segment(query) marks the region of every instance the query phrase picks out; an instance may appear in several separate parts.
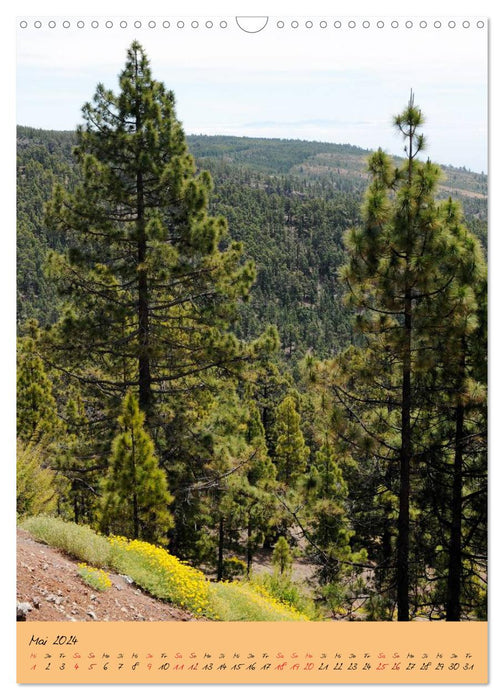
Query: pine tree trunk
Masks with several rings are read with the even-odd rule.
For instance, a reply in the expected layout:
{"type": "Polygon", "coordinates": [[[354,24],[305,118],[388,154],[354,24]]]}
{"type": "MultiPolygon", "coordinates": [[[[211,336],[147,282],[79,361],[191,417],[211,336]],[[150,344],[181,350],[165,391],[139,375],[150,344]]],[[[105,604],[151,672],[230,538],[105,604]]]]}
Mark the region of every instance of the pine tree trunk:
{"type": "MultiPolygon", "coordinates": [[[[388,499],[384,507],[384,521],[381,552],[382,560],[377,572],[379,585],[382,586],[391,568],[393,556],[392,538],[393,534],[391,526],[391,519],[393,516],[393,505],[388,499]]],[[[391,468],[389,466],[385,478],[385,485],[390,491],[393,477],[391,468]]]]}
{"type": "Polygon", "coordinates": [[[217,581],[221,581],[223,577],[223,562],[224,540],[224,519],[221,517],[219,521],[219,530],[218,551],[217,574],[217,581]]]}
{"type": "Polygon", "coordinates": [[[397,593],[398,621],[409,621],[409,528],[410,474],[411,452],[411,345],[412,313],[411,290],[407,289],[405,296],[405,342],[403,358],[401,430],[400,472],[400,483],[398,529],[397,574],[397,593]]]}
{"type": "Polygon", "coordinates": [[[249,515],[247,527],[247,577],[250,577],[251,570],[252,566],[252,562],[253,552],[251,537],[252,537],[252,527],[250,513],[249,515]]]}
{"type": "Polygon", "coordinates": [[[134,493],[133,498],[133,509],[134,531],[134,539],[139,539],[139,528],[138,505],[138,498],[136,493],[134,493]]]}
{"type": "Polygon", "coordinates": [[[454,470],[451,505],[451,519],[447,592],[446,621],[459,621],[461,614],[461,604],[460,600],[461,588],[462,560],[462,481],[464,425],[464,405],[458,404],[456,410],[456,424],[454,470]]]}
{"type": "Polygon", "coordinates": [[[138,502],[137,489],[136,466],[136,445],[134,431],[131,427],[131,435],[132,463],[131,486],[133,494],[133,498],[132,502],[133,508],[133,519],[134,539],[139,539],[139,525],[138,502]]]}
{"type": "Polygon", "coordinates": [[[138,267],[138,323],[139,345],[138,363],[139,375],[139,403],[140,409],[149,415],[152,399],[151,376],[149,350],[149,294],[147,272],[145,268],[147,247],[145,231],[144,208],[143,176],[141,172],[137,172],[137,213],[138,219],[137,223],[138,241],[137,255],[138,267]]]}
{"type": "MultiPolygon", "coordinates": [[[[138,338],[139,342],[138,357],[138,371],[139,405],[141,410],[144,411],[148,421],[152,400],[152,396],[149,348],[149,292],[146,265],[147,242],[145,228],[145,206],[143,172],[139,163],[136,176],[137,240],[138,286],[138,338]]],[[[136,109],[135,120],[136,134],[140,133],[143,127],[142,116],[139,112],[141,101],[138,97],[136,109]]],[[[138,74],[138,64],[136,70],[138,74]]]]}
{"type": "MultiPolygon", "coordinates": [[[[409,512],[410,490],[411,436],[411,405],[412,401],[411,382],[411,367],[412,363],[411,352],[412,326],[412,291],[409,285],[409,252],[406,256],[406,269],[405,273],[406,281],[404,293],[404,328],[405,332],[402,368],[401,428],[400,475],[397,558],[397,593],[398,621],[409,621],[409,537],[410,521],[409,512]]],[[[413,172],[413,147],[414,129],[410,125],[409,134],[408,173],[408,187],[411,188],[413,172]]],[[[408,199],[407,223],[408,247],[412,245],[411,205],[408,199]]],[[[410,103],[413,98],[411,94],[410,103]]]]}
{"type": "MultiPolygon", "coordinates": [[[[391,561],[393,553],[392,548],[392,534],[388,519],[388,517],[385,522],[382,538],[382,560],[377,570],[377,574],[379,585],[381,586],[385,580],[391,565],[391,561]]],[[[391,511],[391,506],[387,504],[385,511],[386,517],[391,511]]]]}
{"type": "Polygon", "coordinates": [[[74,495],[73,510],[74,508],[74,521],[77,525],[79,522],[79,510],[78,495],[76,492],[74,495]]]}

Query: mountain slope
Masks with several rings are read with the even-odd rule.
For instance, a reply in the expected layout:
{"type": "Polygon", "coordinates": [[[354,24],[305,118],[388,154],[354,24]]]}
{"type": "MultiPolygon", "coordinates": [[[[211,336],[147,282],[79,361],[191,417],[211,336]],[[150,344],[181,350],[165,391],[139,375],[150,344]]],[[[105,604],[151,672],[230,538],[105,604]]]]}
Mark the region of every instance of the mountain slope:
{"type": "MultiPolygon", "coordinates": [[[[214,181],[214,190],[210,204],[211,213],[224,216],[229,223],[229,238],[244,242],[245,256],[254,259],[258,275],[249,304],[243,305],[234,330],[245,339],[256,337],[269,323],[278,326],[285,358],[296,361],[309,350],[322,357],[333,355],[351,342],[351,321],[342,301],[343,290],[337,276],[337,270],[344,260],[342,238],[344,231],[359,222],[362,196],[367,185],[366,162],[369,152],[355,146],[291,140],[199,135],[187,137],[189,149],[195,157],[198,167],[208,169],[214,181]]],[[[48,230],[43,221],[43,210],[56,181],[63,181],[69,189],[77,182],[78,175],[71,155],[75,137],[74,132],[57,132],[18,127],[18,318],[20,322],[34,316],[43,324],[55,322],[61,303],[53,284],[45,277],[44,266],[48,249],[64,250],[68,243],[65,237],[48,230]]],[[[486,245],[486,211],[487,179],[485,175],[446,167],[443,197],[451,196],[461,200],[470,227],[486,245]]]]}
{"type": "Polygon", "coordinates": [[[97,591],[85,584],[79,575],[76,560],[45,544],[35,541],[27,531],[19,529],[17,533],[17,602],[26,612],[26,621],[187,621],[195,619],[192,614],[150,596],[133,584],[123,575],[107,572],[112,584],[106,591],[97,591]]]}

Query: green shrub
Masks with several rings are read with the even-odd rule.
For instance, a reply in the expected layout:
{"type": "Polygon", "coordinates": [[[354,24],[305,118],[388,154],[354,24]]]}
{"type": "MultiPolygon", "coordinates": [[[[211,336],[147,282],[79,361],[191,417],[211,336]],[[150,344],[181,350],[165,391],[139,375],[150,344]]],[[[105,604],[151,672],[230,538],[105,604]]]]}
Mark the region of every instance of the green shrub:
{"type": "Polygon", "coordinates": [[[107,573],[102,570],[91,567],[81,562],[78,566],[78,574],[86,584],[99,591],[104,591],[111,587],[111,581],[107,573]]]}
{"type": "Polygon", "coordinates": [[[200,571],[182,562],[162,547],[137,540],[129,540],[123,537],[112,536],[110,540],[112,547],[112,566],[121,573],[129,575],[136,583],[156,597],[170,602],[191,611],[197,615],[213,616],[209,599],[209,583],[200,571]]]}
{"type": "Polygon", "coordinates": [[[253,577],[251,584],[259,586],[267,591],[270,596],[279,602],[287,605],[312,620],[319,619],[319,614],[312,599],[303,592],[300,586],[291,580],[289,576],[276,573],[272,574],[266,573],[262,575],[253,577]]]}
{"type": "Polygon", "coordinates": [[[246,574],[247,568],[246,564],[242,561],[236,557],[232,557],[224,559],[223,563],[223,567],[222,580],[227,581],[232,581],[238,577],[242,577],[246,574]]]}
{"type": "Polygon", "coordinates": [[[367,600],[363,608],[367,621],[375,621],[392,620],[394,611],[394,602],[390,599],[388,597],[377,594],[371,594],[367,600]]]}
{"type": "Polygon", "coordinates": [[[18,439],[17,444],[16,475],[16,508],[18,516],[32,516],[54,512],[56,499],[56,490],[54,486],[54,472],[43,467],[44,453],[44,446],[42,442],[32,439],[27,444],[18,439]]]}
{"type": "Polygon", "coordinates": [[[22,521],[20,525],[27,530],[38,540],[72,555],[79,560],[87,562],[98,567],[110,567],[111,551],[111,545],[106,538],[95,533],[89,526],[66,522],[56,518],[47,516],[35,516],[22,521]]]}
{"type": "Polygon", "coordinates": [[[346,615],[350,612],[351,606],[348,596],[348,590],[343,585],[338,582],[330,582],[320,589],[321,596],[330,610],[333,617],[341,617],[346,615]]]}
{"type": "Polygon", "coordinates": [[[307,621],[308,617],[294,609],[276,600],[264,589],[259,586],[245,582],[211,583],[212,607],[216,618],[228,621],[307,621]]]}
{"type": "MultiPolygon", "coordinates": [[[[22,521],[21,526],[28,531],[38,540],[60,549],[96,567],[106,567],[130,576],[136,583],[154,596],[190,610],[195,614],[217,620],[237,621],[241,620],[258,621],[296,621],[307,620],[311,617],[296,607],[297,603],[282,602],[259,583],[227,582],[210,584],[200,571],[178,560],[164,549],[145,542],[118,537],[106,538],[93,532],[88,526],[80,525],[46,516],[36,516],[22,521]]],[[[106,581],[99,573],[82,564],[81,568],[88,583],[106,581]]],[[[236,561],[232,564],[237,569],[242,567],[236,561]]]]}
{"type": "Polygon", "coordinates": [[[284,536],[280,536],[273,548],[273,553],[272,562],[275,568],[279,573],[281,575],[287,574],[291,571],[293,558],[290,546],[284,536]]]}

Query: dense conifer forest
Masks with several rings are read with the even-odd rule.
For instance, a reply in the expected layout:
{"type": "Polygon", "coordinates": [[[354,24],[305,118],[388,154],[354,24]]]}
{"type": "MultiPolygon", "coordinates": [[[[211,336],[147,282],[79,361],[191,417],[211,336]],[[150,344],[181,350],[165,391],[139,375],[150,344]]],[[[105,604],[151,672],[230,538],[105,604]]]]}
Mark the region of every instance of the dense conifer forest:
{"type": "Polygon", "coordinates": [[[117,93],[99,84],[76,133],[18,127],[18,286],[18,512],[21,517],[48,513],[102,532],[160,545],[217,580],[252,577],[258,560],[270,565],[268,584],[279,600],[291,602],[297,594],[310,598],[322,618],[359,620],[486,619],[486,310],[487,176],[432,163],[424,152],[423,114],[412,96],[395,120],[400,158],[346,144],[185,134],[176,114],[175,96],[155,78],[142,47],[131,45],[117,93]]]}

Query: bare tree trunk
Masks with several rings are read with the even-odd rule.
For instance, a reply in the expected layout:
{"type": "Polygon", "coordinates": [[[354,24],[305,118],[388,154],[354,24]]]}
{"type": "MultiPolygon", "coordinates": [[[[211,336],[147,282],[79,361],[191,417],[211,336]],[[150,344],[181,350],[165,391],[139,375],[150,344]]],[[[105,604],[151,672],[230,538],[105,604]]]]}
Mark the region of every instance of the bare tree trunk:
{"type": "Polygon", "coordinates": [[[221,581],[223,577],[223,561],[224,539],[224,519],[221,517],[219,521],[219,530],[218,551],[217,574],[217,581],[221,581]]]}
{"type": "Polygon", "coordinates": [[[447,592],[446,617],[447,621],[459,621],[461,616],[461,603],[460,599],[461,591],[462,559],[462,490],[463,482],[462,478],[463,458],[464,420],[464,407],[459,403],[456,409],[456,425],[454,471],[451,504],[451,519],[447,592]]]}
{"type": "Polygon", "coordinates": [[[405,303],[405,343],[403,359],[402,394],[400,472],[399,514],[398,522],[397,569],[397,589],[398,621],[409,621],[409,540],[410,518],[409,514],[410,492],[411,435],[411,331],[412,325],[411,302],[411,291],[407,289],[405,303]]]}

